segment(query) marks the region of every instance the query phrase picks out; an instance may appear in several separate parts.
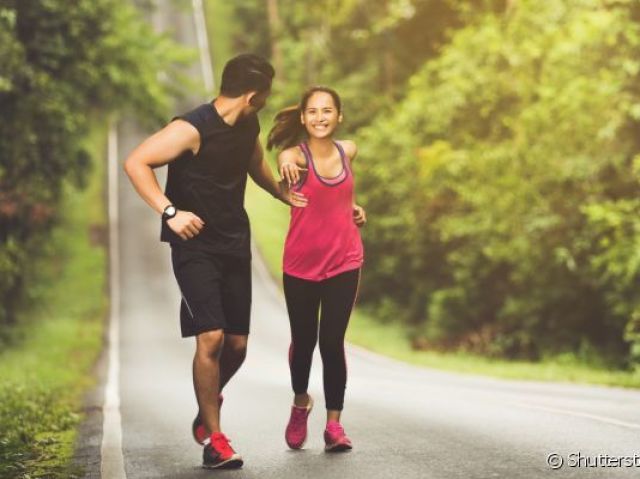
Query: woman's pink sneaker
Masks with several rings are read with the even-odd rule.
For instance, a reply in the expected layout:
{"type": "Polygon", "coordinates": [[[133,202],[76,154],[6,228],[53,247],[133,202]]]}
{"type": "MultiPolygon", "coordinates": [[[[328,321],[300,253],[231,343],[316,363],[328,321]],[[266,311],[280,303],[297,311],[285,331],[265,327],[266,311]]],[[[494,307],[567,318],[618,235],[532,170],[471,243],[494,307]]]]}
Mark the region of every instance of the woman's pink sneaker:
{"type": "Polygon", "coordinates": [[[309,395],[309,404],[305,407],[292,406],[290,418],[285,433],[285,439],[288,446],[292,449],[299,449],[303,447],[307,437],[307,419],[313,407],[313,400],[309,395]]]}
{"type": "Polygon", "coordinates": [[[352,444],[350,440],[346,435],[342,426],[338,421],[329,421],[326,426],[324,433],[325,447],[325,451],[330,452],[340,452],[352,449],[352,444]]]}

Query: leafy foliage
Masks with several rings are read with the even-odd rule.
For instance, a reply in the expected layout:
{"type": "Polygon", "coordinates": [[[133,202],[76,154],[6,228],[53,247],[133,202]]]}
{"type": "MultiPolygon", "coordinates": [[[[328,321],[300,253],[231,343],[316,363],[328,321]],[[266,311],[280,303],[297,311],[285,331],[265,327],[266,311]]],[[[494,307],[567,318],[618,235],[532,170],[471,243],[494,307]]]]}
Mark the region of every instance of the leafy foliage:
{"type": "MultiPolygon", "coordinates": [[[[69,394],[67,390],[52,390],[48,388],[31,387],[28,391],[22,386],[4,384],[0,390],[0,423],[3,427],[3,431],[0,435],[0,471],[3,477],[23,477],[28,470],[34,468],[33,463],[43,464],[51,459],[50,455],[55,453],[58,446],[58,437],[77,425],[79,416],[71,412],[69,405],[61,401],[60,397],[68,398],[69,394]],[[47,432],[43,434],[42,429],[46,423],[47,432]]],[[[40,467],[47,477],[69,477],[68,468],[62,464],[54,467],[40,467]]]]}
{"type": "Polygon", "coordinates": [[[638,203],[640,116],[640,4],[633,0],[473,0],[407,0],[295,2],[274,0],[243,3],[245,10],[236,12],[246,36],[254,19],[271,15],[271,30],[248,35],[254,45],[270,45],[273,60],[281,54],[273,103],[277,108],[296,102],[300,91],[310,84],[323,83],[335,87],[344,98],[347,135],[356,137],[360,150],[357,168],[359,200],[368,210],[369,223],[365,230],[366,261],[361,304],[368,305],[381,320],[404,323],[416,347],[461,349],[493,356],[535,358],[568,353],[580,359],[624,367],[640,364],[640,269],[638,203]],[[273,6],[278,6],[279,18],[274,23],[273,6]]]}
{"type": "Polygon", "coordinates": [[[370,259],[365,296],[375,303],[383,295],[394,311],[399,309],[428,344],[451,344],[490,354],[536,358],[547,353],[568,350],[589,355],[592,348],[620,363],[629,359],[626,340],[637,341],[638,285],[637,249],[638,177],[630,172],[637,147],[637,120],[633,112],[638,99],[632,92],[637,80],[638,27],[631,4],[608,5],[598,1],[540,2],[522,0],[503,13],[486,13],[475,23],[458,31],[439,57],[428,63],[410,80],[408,94],[393,116],[380,119],[362,132],[363,155],[367,160],[361,183],[373,222],[366,232],[370,259]]]}
{"type": "Polygon", "coordinates": [[[66,180],[82,186],[89,167],[89,157],[83,142],[91,122],[108,120],[109,114],[129,107],[146,119],[161,120],[167,110],[169,94],[177,88],[168,78],[176,78],[171,65],[185,58],[186,52],[177,50],[167,38],[155,35],[129,3],[122,0],[78,0],[71,3],[54,0],[0,0],[0,108],[3,118],[0,134],[0,325],[13,323],[17,306],[23,297],[25,276],[28,267],[38,255],[57,216],[62,186],[66,180]]]}

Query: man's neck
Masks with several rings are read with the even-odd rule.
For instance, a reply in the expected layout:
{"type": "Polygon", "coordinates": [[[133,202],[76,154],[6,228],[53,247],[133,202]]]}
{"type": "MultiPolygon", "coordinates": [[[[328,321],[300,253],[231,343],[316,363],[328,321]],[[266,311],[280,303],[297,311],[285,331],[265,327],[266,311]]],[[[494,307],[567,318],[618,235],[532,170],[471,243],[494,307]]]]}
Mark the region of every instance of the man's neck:
{"type": "Polygon", "coordinates": [[[240,118],[245,106],[244,101],[244,97],[231,98],[220,95],[213,101],[213,105],[219,115],[226,124],[230,126],[234,126],[240,118]]]}

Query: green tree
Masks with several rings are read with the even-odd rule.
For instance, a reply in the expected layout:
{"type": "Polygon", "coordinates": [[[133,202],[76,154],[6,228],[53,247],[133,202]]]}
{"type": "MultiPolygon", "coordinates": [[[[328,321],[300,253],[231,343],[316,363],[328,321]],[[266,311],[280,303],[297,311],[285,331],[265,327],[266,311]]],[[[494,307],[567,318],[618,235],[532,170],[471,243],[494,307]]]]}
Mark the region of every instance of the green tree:
{"type": "Polygon", "coordinates": [[[482,11],[504,11],[505,0],[479,0],[471,3],[452,0],[385,0],[372,2],[364,0],[274,1],[250,0],[234,4],[234,15],[240,25],[234,43],[236,52],[250,50],[268,56],[273,53],[278,67],[273,97],[270,102],[276,109],[297,102],[302,89],[315,84],[324,84],[336,87],[343,98],[349,120],[347,127],[351,133],[364,125],[368,125],[375,116],[392,107],[394,100],[403,97],[405,81],[421,67],[425,60],[434,57],[450,37],[450,32],[471,21],[482,11]],[[277,22],[274,18],[274,4],[277,5],[277,22]]]}
{"type": "MultiPolygon", "coordinates": [[[[637,84],[638,26],[631,2],[605,2],[588,0],[538,2],[521,0],[499,13],[489,12],[455,33],[450,44],[411,78],[409,93],[393,114],[361,132],[362,156],[368,159],[360,174],[372,222],[366,233],[370,261],[364,297],[403,317],[427,343],[459,346],[486,353],[537,358],[547,353],[569,350],[591,356],[594,350],[619,362],[628,359],[629,346],[623,340],[625,326],[632,317],[620,294],[615,295],[593,267],[607,256],[593,236],[597,215],[591,207],[637,196],[637,180],[631,173],[631,161],[639,145],[628,131],[638,131],[634,111],[638,98],[633,86],[637,84]]],[[[623,236],[618,247],[629,255],[634,236],[623,236]]],[[[625,303],[637,304],[637,293],[627,286],[625,303]]],[[[626,284],[638,284],[638,271],[626,277],[626,284]]],[[[627,207],[628,221],[633,222],[633,211],[627,207]]],[[[627,339],[638,330],[628,326],[627,339]]]]}
{"type": "Polygon", "coordinates": [[[78,0],[71,3],[57,0],[0,0],[0,109],[3,119],[0,129],[0,304],[0,328],[14,321],[16,308],[24,296],[24,283],[28,266],[46,245],[47,234],[59,213],[57,208],[64,185],[69,181],[81,186],[89,164],[83,141],[92,123],[106,123],[113,112],[129,109],[148,121],[158,121],[167,114],[169,94],[176,92],[177,84],[168,78],[178,78],[173,66],[186,58],[187,52],[178,50],[167,37],[155,35],[130,4],[123,0],[78,0]]]}

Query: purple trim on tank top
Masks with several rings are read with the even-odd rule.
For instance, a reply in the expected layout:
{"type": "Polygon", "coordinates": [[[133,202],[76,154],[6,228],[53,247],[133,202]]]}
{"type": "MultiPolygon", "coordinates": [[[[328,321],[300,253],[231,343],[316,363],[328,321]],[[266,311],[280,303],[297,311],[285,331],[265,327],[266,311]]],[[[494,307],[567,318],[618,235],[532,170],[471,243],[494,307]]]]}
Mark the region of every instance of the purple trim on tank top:
{"type": "Polygon", "coordinates": [[[307,174],[300,174],[300,180],[292,187],[297,191],[299,191],[305,183],[307,178],[310,160],[310,152],[306,151],[306,146],[303,142],[299,146],[302,152],[305,159],[305,166],[307,169],[307,174]]]}
{"type": "Polygon", "coordinates": [[[339,185],[343,182],[348,178],[349,172],[348,168],[346,164],[346,155],[340,144],[333,140],[334,144],[338,150],[340,155],[342,166],[342,171],[336,176],[332,178],[327,178],[319,175],[315,167],[311,152],[306,142],[301,143],[301,147],[304,153],[308,163],[310,163],[315,175],[321,183],[327,186],[331,187],[339,185]],[[337,179],[344,175],[340,180],[333,183],[329,182],[331,180],[337,179]]]}

